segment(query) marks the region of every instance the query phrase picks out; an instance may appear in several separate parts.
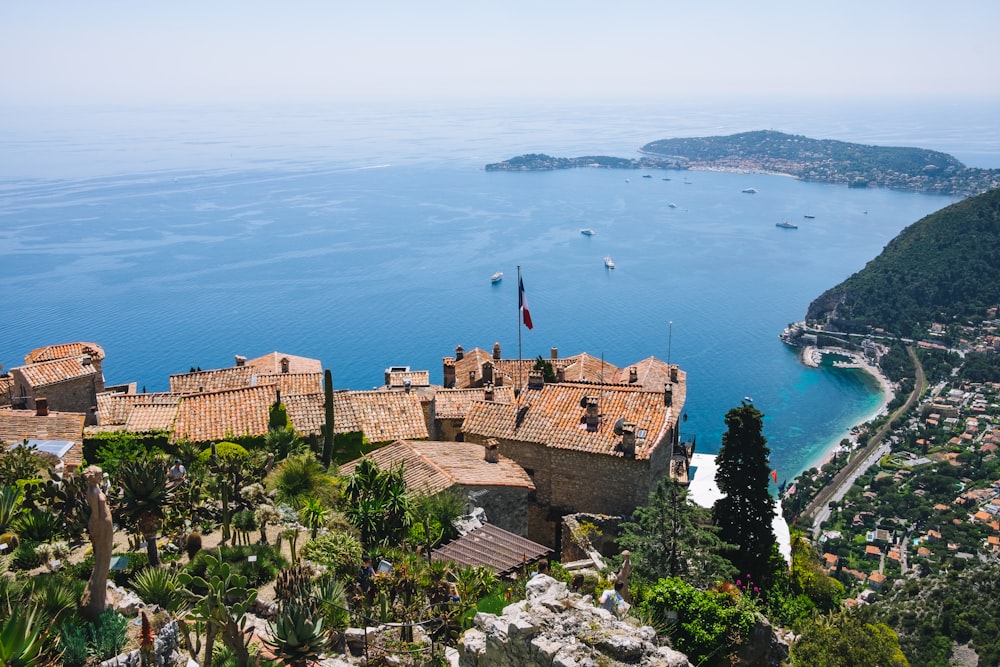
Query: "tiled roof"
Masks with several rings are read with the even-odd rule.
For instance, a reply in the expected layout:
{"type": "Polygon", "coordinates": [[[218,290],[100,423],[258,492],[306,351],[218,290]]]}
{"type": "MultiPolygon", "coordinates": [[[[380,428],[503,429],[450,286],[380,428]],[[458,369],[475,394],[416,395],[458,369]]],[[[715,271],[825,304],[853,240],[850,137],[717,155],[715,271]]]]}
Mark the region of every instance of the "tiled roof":
{"type": "Polygon", "coordinates": [[[487,566],[499,575],[505,575],[542,558],[551,553],[550,549],[490,524],[486,524],[433,551],[431,558],[437,561],[452,561],[464,566],[487,566]]]}
{"type": "MultiPolygon", "coordinates": [[[[485,450],[483,446],[470,443],[431,441],[411,441],[401,440],[366,454],[383,469],[396,467],[402,464],[405,479],[408,490],[429,495],[435,494],[457,484],[464,486],[511,486],[535,489],[534,484],[522,468],[513,461],[501,456],[496,464],[485,461],[485,450]]],[[[361,460],[357,459],[340,467],[340,475],[349,475],[361,460]]]]}
{"type": "MultiPolygon", "coordinates": [[[[440,419],[461,419],[466,416],[473,402],[485,400],[485,388],[473,388],[469,389],[439,389],[434,396],[434,417],[440,419]]],[[[510,386],[494,387],[494,401],[502,403],[514,403],[514,388],[510,386]]]]}
{"type": "Polygon", "coordinates": [[[64,358],[34,363],[16,368],[31,386],[37,388],[55,384],[71,379],[94,375],[98,373],[96,365],[83,363],[84,356],[69,358],[64,358]]]}
{"type": "Polygon", "coordinates": [[[284,354],[277,351],[246,361],[244,365],[255,369],[260,373],[280,373],[284,370],[282,366],[282,361],[288,361],[287,373],[323,373],[322,361],[299,356],[284,354]]]}
{"type": "Polygon", "coordinates": [[[34,349],[25,356],[25,364],[30,364],[59,359],[89,355],[95,360],[100,361],[106,357],[103,348],[95,343],[83,342],[72,343],[41,347],[34,349]]]}
{"type": "MultiPolygon", "coordinates": [[[[282,402],[285,406],[294,429],[300,434],[304,435],[313,434],[321,434],[325,421],[325,395],[320,393],[282,396],[282,402]]],[[[334,431],[339,434],[360,431],[349,391],[345,390],[333,392],[334,404],[334,431]]]]}
{"type": "Polygon", "coordinates": [[[271,384],[229,390],[186,395],[180,401],[171,441],[188,440],[194,442],[219,441],[231,437],[264,435],[268,432],[269,410],[276,397],[276,387],[271,384]]]}
{"type": "Polygon", "coordinates": [[[247,366],[240,366],[227,368],[170,375],[170,393],[189,394],[204,392],[210,392],[252,386],[255,370],[247,366]]]}
{"type": "Polygon", "coordinates": [[[172,402],[175,406],[181,397],[177,394],[162,392],[137,394],[133,393],[101,392],[97,395],[98,421],[101,426],[124,425],[128,420],[130,414],[136,405],[141,404],[172,402]]]}
{"type": "Polygon", "coordinates": [[[11,394],[14,384],[14,380],[12,376],[8,375],[0,376],[0,405],[9,405],[10,403],[11,394]]]}
{"type": "Polygon", "coordinates": [[[168,431],[172,429],[179,410],[179,401],[163,401],[161,402],[137,403],[132,409],[125,424],[125,430],[132,432],[145,433],[156,431],[168,431]]]}
{"type": "Polygon", "coordinates": [[[582,353],[564,360],[572,362],[563,369],[565,381],[580,381],[610,383],[619,382],[614,378],[621,372],[619,368],[587,353],[582,353]]]}
{"type": "Polygon", "coordinates": [[[666,435],[668,427],[675,426],[684,404],[675,400],[672,407],[665,406],[662,394],[643,391],[637,387],[598,385],[579,383],[546,384],[542,389],[525,391],[521,396],[521,406],[486,402],[473,403],[462,428],[466,433],[512,441],[536,442],[552,447],[609,455],[622,456],[616,449],[623,439],[614,433],[614,424],[620,417],[636,425],[636,459],[648,459],[652,450],[666,435]],[[587,397],[597,397],[598,412],[603,416],[594,432],[588,431],[584,419],[587,409],[580,402],[587,397]]]}
{"type": "Polygon", "coordinates": [[[419,397],[415,392],[355,391],[347,392],[359,430],[373,443],[390,442],[399,439],[425,439],[429,437],[427,426],[419,397]]]}
{"type": "MultiPolygon", "coordinates": [[[[652,356],[643,360],[625,367],[620,370],[614,381],[623,384],[630,384],[630,373],[632,368],[636,369],[637,379],[636,383],[648,391],[658,392],[663,390],[665,385],[670,382],[670,365],[652,356]]],[[[686,385],[686,374],[678,369],[679,383],[682,387],[686,385]]]]}
{"type": "Polygon", "coordinates": [[[323,393],[323,372],[291,372],[289,373],[260,373],[256,379],[257,384],[277,384],[281,392],[282,400],[286,397],[297,395],[323,393]]]}
{"type": "Polygon", "coordinates": [[[424,370],[418,371],[412,371],[408,370],[404,371],[394,370],[386,372],[387,386],[391,387],[400,388],[406,386],[406,380],[410,380],[410,386],[415,387],[427,386],[430,385],[430,378],[429,371],[424,370]]]}
{"type": "Polygon", "coordinates": [[[68,469],[77,466],[82,462],[82,440],[86,415],[82,413],[63,413],[51,412],[46,416],[37,416],[34,411],[22,410],[0,410],[0,442],[9,445],[21,443],[26,439],[71,441],[75,443],[63,460],[68,469]]]}
{"type": "Polygon", "coordinates": [[[464,353],[462,360],[453,360],[455,371],[455,388],[467,388],[482,380],[482,365],[488,361],[493,361],[492,354],[479,348],[474,349],[464,353]],[[475,382],[470,382],[470,373],[474,373],[475,382]]]}

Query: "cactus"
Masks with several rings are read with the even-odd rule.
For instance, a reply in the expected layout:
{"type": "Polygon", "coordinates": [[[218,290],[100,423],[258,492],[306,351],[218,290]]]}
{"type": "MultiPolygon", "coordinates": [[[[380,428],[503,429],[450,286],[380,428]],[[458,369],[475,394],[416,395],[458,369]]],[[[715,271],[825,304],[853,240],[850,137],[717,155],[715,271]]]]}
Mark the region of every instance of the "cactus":
{"type": "Polygon", "coordinates": [[[207,624],[206,656],[211,656],[216,632],[220,633],[224,643],[234,654],[238,667],[248,667],[250,658],[247,644],[253,628],[247,628],[247,613],[257,599],[257,589],[247,589],[247,578],[234,573],[230,564],[221,562],[213,556],[206,554],[206,572],[204,578],[185,573],[180,573],[180,579],[195,603],[189,615],[192,620],[207,624]],[[203,597],[194,593],[192,589],[207,591],[203,597]]]}
{"type": "Polygon", "coordinates": [[[275,595],[278,601],[283,604],[295,601],[302,603],[310,597],[310,589],[312,584],[311,573],[311,568],[302,564],[298,564],[280,571],[275,581],[275,595]]]}
{"type": "Polygon", "coordinates": [[[189,561],[193,561],[196,555],[202,549],[202,537],[200,532],[194,531],[186,535],[185,544],[185,551],[188,555],[189,561]]]}
{"type": "Polygon", "coordinates": [[[274,649],[275,653],[294,667],[303,666],[319,657],[327,640],[322,616],[315,615],[307,608],[298,604],[289,604],[284,607],[283,611],[270,626],[270,638],[263,640],[274,649]]]}

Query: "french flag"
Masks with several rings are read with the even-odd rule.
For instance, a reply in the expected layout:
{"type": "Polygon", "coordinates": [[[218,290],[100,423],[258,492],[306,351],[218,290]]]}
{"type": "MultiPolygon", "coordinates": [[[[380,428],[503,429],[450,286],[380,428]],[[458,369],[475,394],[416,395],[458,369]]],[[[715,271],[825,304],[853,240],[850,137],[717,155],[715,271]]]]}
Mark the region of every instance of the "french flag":
{"type": "Polygon", "coordinates": [[[519,306],[522,316],[524,325],[530,330],[533,326],[523,284],[523,279],[519,279],[519,306]]]}

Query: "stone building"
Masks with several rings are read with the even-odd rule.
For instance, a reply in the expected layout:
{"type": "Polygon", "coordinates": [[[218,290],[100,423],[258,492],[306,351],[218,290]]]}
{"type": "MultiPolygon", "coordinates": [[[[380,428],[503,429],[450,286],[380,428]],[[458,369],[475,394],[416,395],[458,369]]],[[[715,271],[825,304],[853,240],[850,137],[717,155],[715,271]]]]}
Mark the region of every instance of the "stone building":
{"type": "Polygon", "coordinates": [[[25,365],[9,369],[10,404],[16,409],[35,410],[37,398],[45,398],[48,410],[88,414],[88,420],[93,422],[98,393],[104,392],[104,378],[101,365],[105,355],[103,349],[94,343],[77,342],[39,348],[31,351],[25,358],[25,365]]]}
{"type": "Polygon", "coordinates": [[[655,393],[638,384],[603,384],[584,382],[543,383],[536,371],[514,403],[479,401],[471,405],[463,426],[465,441],[482,444],[493,438],[499,443],[500,453],[520,463],[536,485],[535,500],[529,508],[529,539],[559,548],[561,516],[579,512],[627,515],[648,501],[649,492],[658,479],[668,474],[686,484],[688,477],[688,466],[695,443],[682,441],[678,427],[686,395],[686,375],[675,366],[670,366],[665,376],[669,380],[655,393]]]}
{"type": "MultiPolygon", "coordinates": [[[[469,508],[482,507],[489,523],[521,536],[526,535],[528,528],[528,502],[536,487],[518,463],[498,454],[496,444],[489,447],[466,443],[454,442],[401,440],[366,454],[382,469],[391,469],[401,465],[408,492],[432,496],[450,489],[462,494],[467,500],[469,508]]],[[[340,475],[350,475],[361,459],[340,466],[340,475]]]]}

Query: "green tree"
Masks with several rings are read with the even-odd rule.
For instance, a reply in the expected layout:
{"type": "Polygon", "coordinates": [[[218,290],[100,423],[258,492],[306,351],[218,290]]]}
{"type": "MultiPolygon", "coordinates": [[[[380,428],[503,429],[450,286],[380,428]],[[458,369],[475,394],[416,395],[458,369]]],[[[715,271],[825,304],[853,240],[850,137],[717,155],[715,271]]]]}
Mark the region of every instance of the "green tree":
{"type": "Polygon", "coordinates": [[[777,554],[777,545],[772,526],[775,505],[768,488],[770,475],[769,450],[762,432],[762,413],[749,403],[743,403],[738,407],[731,409],[726,415],[727,432],[723,434],[721,448],[717,458],[716,482],[723,495],[715,504],[713,510],[714,524],[720,528],[720,539],[737,547],[729,553],[729,559],[741,574],[749,575],[755,584],[767,588],[772,582],[777,554]]]}
{"type": "Polygon", "coordinates": [[[327,473],[311,452],[292,455],[277,465],[266,478],[265,483],[268,489],[276,492],[277,500],[288,504],[296,509],[300,509],[308,497],[315,497],[331,507],[339,496],[339,488],[337,479],[327,473]]]}
{"type": "Polygon", "coordinates": [[[738,573],[722,553],[733,546],[722,543],[717,534],[718,530],[712,525],[710,512],[689,502],[687,498],[687,489],[671,477],[660,480],[650,495],[649,504],[635,509],[633,521],[622,524],[623,533],[618,545],[631,551],[631,559],[636,575],[650,582],[667,577],[683,577],[689,584],[707,588],[721,581],[730,579],[738,573]]]}
{"type": "Polygon", "coordinates": [[[142,459],[126,463],[122,468],[120,481],[122,492],[121,502],[118,511],[124,520],[125,525],[135,528],[145,539],[149,564],[154,567],[160,564],[156,539],[160,528],[167,515],[168,506],[172,498],[172,489],[168,486],[166,462],[158,459],[142,459]]]}
{"type": "Polygon", "coordinates": [[[552,383],[556,382],[557,378],[555,371],[551,362],[545,359],[540,355],[538,355],[535,362],[533,369],[542,371],[544,382],[548,383],[552,383]]]}
{"type": "Polygon", "coordinates": [[[323,467],[328,470],[332,462],[336,460],[335,433],[334,425],[335,425],[333,393],[333,384],[332,373],[328,368],[324,372],[324,423],[322,428],[323,440],[323,450],[322,459],[323,467]]]}
{"type": "Polygon", "coordinates": [[[843,610],[826,616],[820,616],[806,622],[798,641],[790,647],[792,665],[808,667],[854,667],[861,664],[870,667],[908,667],[908,662],[901,651],[897,635],[884,623],[865,623],[854,613],[843,610]]]}
{"type": "Polygon", "coordinates": [[[346,514],[349,521],[360,531],[362,543],[368,548],[376,544],[386,544],[398,541],[410,524],[410,503],[407,495],[402,466],[389,470],[382,470],[374,460],[364,456],[358,463],[347,482],[345,492],[349,502],[346,514]]]}

